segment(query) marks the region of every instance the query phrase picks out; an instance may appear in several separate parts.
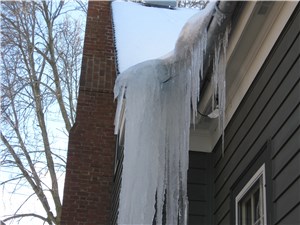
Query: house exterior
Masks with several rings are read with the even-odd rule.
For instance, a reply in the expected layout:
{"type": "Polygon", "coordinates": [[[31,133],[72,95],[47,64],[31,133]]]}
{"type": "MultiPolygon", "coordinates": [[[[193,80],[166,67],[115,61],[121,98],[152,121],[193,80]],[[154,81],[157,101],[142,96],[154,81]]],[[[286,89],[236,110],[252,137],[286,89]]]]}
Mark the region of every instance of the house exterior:
{"type": "MultiPolygon", "coordinates": [[[[300,54],[300,6],[298,2],[251,2],[237,3],[231,18],[232,28],[227,51],[227,97],[224,145],[222,150],[222,140],[217,120],[204,117],[200,117],[190,136],[190,158],[188,176],[189,224],[300,224],[300,158],[299,154],[300,144],[299,132],[300,118],[299,102],[300,54]]],[[[61,224],[66,225],[85,225],[116,224],[120,183],[122,176],[122,142],[114,134],[114,117],[116,108],[113,99],[113,88],[117,70],[111,2],[107,1],[90,1],[88,12],[76,122],[70,133],[67,167],[61,224]]],[[[206,68],[207,74],[202,86],[199,111],[207,115],[211,110],[210,68],[206,68]]]]}

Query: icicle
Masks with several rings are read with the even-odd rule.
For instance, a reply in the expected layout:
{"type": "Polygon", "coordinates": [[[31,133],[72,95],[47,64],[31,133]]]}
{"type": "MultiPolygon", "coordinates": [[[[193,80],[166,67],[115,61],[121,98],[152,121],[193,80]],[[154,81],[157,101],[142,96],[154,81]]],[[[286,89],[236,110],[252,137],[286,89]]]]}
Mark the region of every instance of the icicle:
{"type": "Polygon", "coordinates": [[[115,96],[118,100],[115,125],[119,127],[120,115],[124,97],[126,97],[125,112],[125,135],[123,169],[120,195],[118,224],[152,224],[155,220],[157,224],[162,224],[164,204],[166,208],[166,224],[187,224],[188,201],[187,192],[187,173],[189,161],[189,133],[191,120],[195,121],[200,90],[200,76],[203,72],[203,56],[206,48],[207,36],[206,28],[214,9],[215,2],[210,2],[207,7],[188,21],[184,27],[176,43],[174,51],[166,57],[159,59],[146,61],[130,68],[118,76],[114,90],[115,96]]]}
{"type": "Polygon", "coordinates": [[[121,118],[121,113],[123,105],[123,101],[125,93],[125,87],[118,87],[116,84],[115,89],[115,98],[118,98],[118,102],[116,111],[114,124],[115,128],[115,129],[114,133],[117,134],[119,133],[121,118]],[[121,93],[119,93],[119,89],[121,89],[121,93]]]}
{"type": "Polygon", "coordinates": [[[217,109],[218,109],[219,113],[219,129],[221,133],[222,137],[222,155],[224,155],[225,147],[224,139],[225,125],[225,114],[226,108],[225,110],[226,102],[226,65],[227,59],[226,52],[228,44],[228,36],[230,31],[230,27],[229,25],[226,29],[225,33],[220,37],[218,42],[216,42],[215,52],[214,56],[213,72],[212,83],[213,87],[212,106],[213,111],[217,109]],[[218,105],[216,105],[215,100],[218,95],[218,105]]]}

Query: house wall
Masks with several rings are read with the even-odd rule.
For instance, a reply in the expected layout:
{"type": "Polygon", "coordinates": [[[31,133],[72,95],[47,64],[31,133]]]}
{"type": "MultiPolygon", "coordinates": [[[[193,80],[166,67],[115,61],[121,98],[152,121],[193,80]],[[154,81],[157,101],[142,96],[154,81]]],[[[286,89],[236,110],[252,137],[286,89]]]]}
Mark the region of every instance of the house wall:
{"type": "Polygon", "coordinates": [[[191,225],[193,224],[202,225],[200,224],[207,225],[212,223],[212,190],[213,190],[212,185],[213,178],[212,171],[212,153],[206,153],[190,151],[189,154],[189,165],[187,187],[189,203],[189,210],[188,223],[191,225]]]}
{"type": "Polygon", "coordinates": [[[79,93],[76,121],[70,133],[63,204],[61,223],[63,225],[90,225],[109,224],[111,205],[111,195],[114,167],[115,140],[114,133],[114,125],[115,105],[113,99],[113,89],[116,71],[115,70],[115,60],[110,1],[89,1],[86,31],[85,37],[79,93]]]}
{"type": "MultiPolygon", "coordinates": [[[[299,44],[299,3],[295,15],[282,35],[226,129],[225,144],[225,156],[221,154],[220,144],[215,148],[213,154],[190,152],[190,165],[188,177],[188,194],[190,203],[189,224],[233,224],[232,193],[238,182],[243,176],[247,177],[245,172],[255,170],[257,163],[268,162],[270,173],[268,188],[268,212],[269,224],[300,224],[298,212],[300,205],[299,192],[300,186],[299,179],[300,175],[299,166],[299,127],[300,123],[299,94],[299,44]]],[[[109,1],[90,1],[87,22],[76,122],[70,133],[68,157],[62,214],[62,225],[88,225],[109,224],[111,220],[116,221],[116,217],[111,215],[112,208],[116,216],[121,167],[117,172],[118,177],[114,179],[114,165],[115,139],[113,133],[113,123],[115,111],[112,92],[116,73],[110,3],[109,1]],[[111,204],[112,190],[114,194],[113,208],[111,204]],[[116,185],[113,190],[113,179],[116,185]]]]}
{"type": "Polygon", "coordinates": [[[123,167],[124,151],[124,147],[122,146],[118,146],[117,154],[116,158],[115,167],[115,173],[113,182],[112,197],[112,206],[111,223],[112,225],[116,225],[117,223],[118,215],[119,201],[120,191],[122,176],[123,167]]]}
{"type": "Polygon", "coordinates": [[[299,193],[300,187],[300,156],[299,152],[300,146],[299,136],[300,114],[299,76],[300,66],[299,58],[300,50],[300,25],[299,2],[297,8],[254,81],[226,129],[225,134],[225,153],[222,157],[221,143],[218,144],[213,153],[213,171],[214,177],[213,184],[214,188],[213,193],[213,224],[235,224],[234,218],[233,195],[234,189],[238,186],[238,182],[249,172],[255,172],[255,168],[259,168],[259,164],[266,163],[268,172],[267,185],[267,210],[268,224],[299,224],[300,197],[299,193]]]}

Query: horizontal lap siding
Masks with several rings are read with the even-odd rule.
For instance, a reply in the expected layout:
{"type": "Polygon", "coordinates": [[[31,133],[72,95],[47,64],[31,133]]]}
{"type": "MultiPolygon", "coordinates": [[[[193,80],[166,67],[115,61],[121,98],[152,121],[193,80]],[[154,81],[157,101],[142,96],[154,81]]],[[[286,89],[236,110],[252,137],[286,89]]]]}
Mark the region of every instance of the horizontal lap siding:
{"type": "MultiPolygon", "coordinates": [[[[299,108],[300,96],[299,78],[300,70],[299,54],[300,50],[299,24],[300,18],[299,13],[293,19],[282,35],[248,92],[235,115],[226,129],[225,140],[225,155],[221,158],[221,150],[219,144],[214,152],[214,172],[215,176],[214,183],[214,218],[215,224],[231,224],[230,217],[230,190],[233,185],[268,140],[270,139],[272,144],[272,150],[271,154],[272,162],[272,198],[273,208],[272,215],[274,224],[284,224],[284,221],[293,221],[292,218],[296,218],[295,210],[299,209],[299,181],[300,171],[299,166],[300,162],[299,155],[299,136],[300,112],[299,108]]],[[[299,12],[299,5],[295,11],[299,12]]]]}
{"type": "Polygon", "coordinates": [[[211,223],[211,215],[212,189],[211,158],[212,160],[211,154],[206,153],[194,152],[190,152],[189,156],[190,158],[189,163],[188,178],[188,182],[187,186],[188,190],[189,208],[189,224],[206,225],[211,223]]]}
{"type": "Polygon", "coordinates": [[[122,146],[118,146],[119,149],[120,147],[118,154],[119,154],[118,158],[119,157],[118,161],[114,162],[116,163],[115,168],[115,172],[113,185],[112,194],[112,214],[111,223],[112,225],[116,225],[117,224],[118,212],[119,204],[119,200],[121,184],[123,167],[124,152],[124,148],[122,146]]]}

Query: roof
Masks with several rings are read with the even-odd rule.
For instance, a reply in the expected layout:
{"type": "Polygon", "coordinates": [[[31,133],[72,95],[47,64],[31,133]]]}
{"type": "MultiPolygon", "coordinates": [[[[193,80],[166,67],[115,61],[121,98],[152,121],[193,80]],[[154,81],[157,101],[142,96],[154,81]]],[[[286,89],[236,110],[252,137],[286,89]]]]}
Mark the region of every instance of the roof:
{"type": "Polygon", "coordinates": [[[190,17],[200,11],[196,9],[171,9],[152,7],[148,7],[144,5],[136,3],[117,0],[112,3],[113,20],[115,32],[115,38],[117,54],[118,68],[120,73],[134,65],[147,60],[159,58],[167,54],[174,49],[176,41],[183,26],[190,17]]]}

